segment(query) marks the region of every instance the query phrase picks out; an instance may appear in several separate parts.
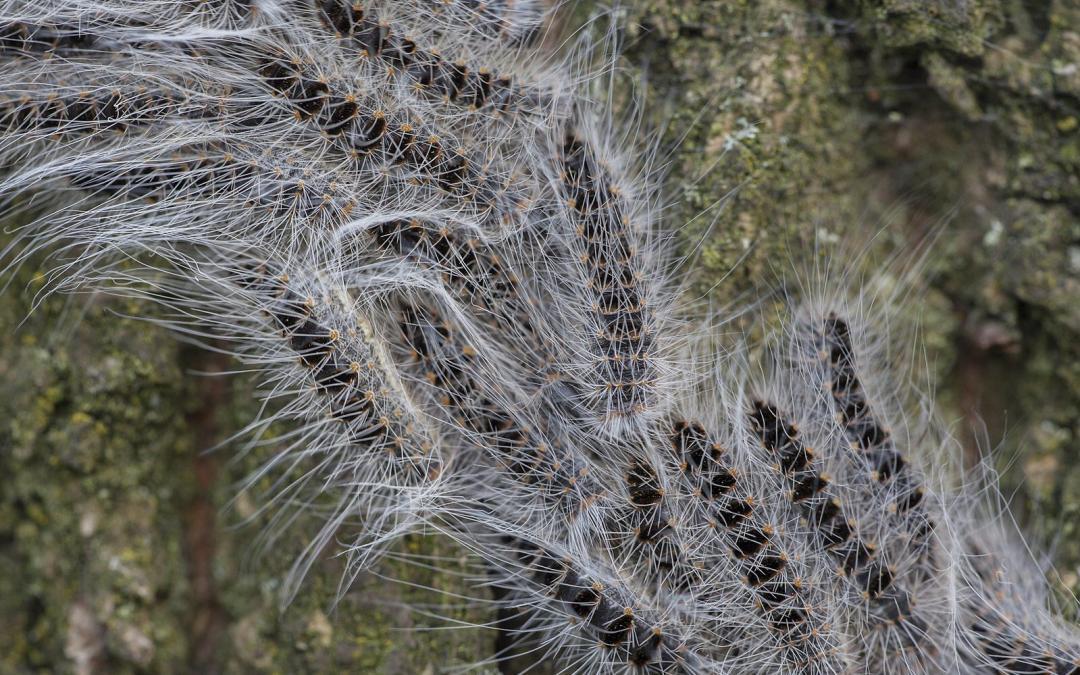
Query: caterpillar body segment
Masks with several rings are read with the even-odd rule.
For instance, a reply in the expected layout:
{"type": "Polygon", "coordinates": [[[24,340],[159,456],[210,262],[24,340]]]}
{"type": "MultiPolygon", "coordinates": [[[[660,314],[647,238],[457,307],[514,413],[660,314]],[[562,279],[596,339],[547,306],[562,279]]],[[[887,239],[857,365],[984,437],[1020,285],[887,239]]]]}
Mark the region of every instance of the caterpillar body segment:
{"type": "Polygon", "coordinates": [[[267,265],[256,265],[241,282],[245,291],[257,294],[265,301],[264,313],[276,327],[302,366],[309,371],[315,392],[327,402],[327,415],[347,427],[344,436],[352,442],[382,449],[375,453],[403,466],[401,471],[415,479],[435,479],[442,471],[442,464],[435,452],[435,442],[427,437],[425,427],[415,422],[404,404],[394,399],[402,397],[385,375],[386,366],[369,345],[371,328],[364,323],[346,326],[339,324],[329,325],[333,319],[341,320],[348,312],[334,306],[341,301],[325,290],[319,299],[313,295],[302,296],[291,285],[291,275],[283,271],[276,273],[267,265]]]}
{"type": "Polygon", "coordinates": [[[327,67],[314,62],[314,57],[301,51],[275,50],[258,58],[257,69],[266,88],[286,105],[297,122],[305,122],[334,142],[338,151],[354,159],[372,154],[379,155],[389,164],[428,165],[433,174],[441,162],[451,161],[457,153],[440,135],[438,125],[424,120],[436,118],[421,107],[414,110],[407,101],[398,100],[392,93],[373,89],[369,78],[348,73],[344,67],[327,67]]]}
{"type": "Polygon", "coordinates": [[[0,66],[0,138],[4,139],[2,146],[50,141],[53,147],[61,147],[76,139],[93,139],[115,143],[121,140],[124,133],[141,132],[151,127],[175,126],[186,121],[204,120],[218,116],[225,91],[221,87],[188,81],[183,76],[158,78],[149,81],[139,76],[135,62],[121,58],[113,63],[62,61],[54,63],[30,59],[18,59],[0,66]]]}
{"type": "Polygon", "coordinates": [[[517,330],[533,352],[544,350],[532,315],[534,299],[529,296],[517,272],[500,253],[497,248],[474,235],[462,234],[447,226],[426,223],[413,219],[390,221],[376,225],[372,231],[379,247],[392,255],[412,260],[437,274],[448,288],[452,290],[456,301],[482,322],[496,330],[517,330]]]}
{"type": "Polygon", "coordinates": [[[97,130],[120,130],[128,126],[145,123],[135,111],[143,109],[137,93],[126,93],[121,90],[115,89],[101,92],[88,90],[47,96],[42,100],[35,100],[27,95],[7,99],[0,103],[0,128],[7,132],[27,133],[37,130],[46,130],[50,133],[77,132],[84,129],[97,130]]]}
{"type": "Polygon", "coordinates": [[[898,515],[918,511],[926,491],[910,463],[897,446],[888,427],[876,416],[859,377],[848,322],[831,313],[822,323],[820,331],[820,357],[826,362],[829,378],[827,386],[831,393],[838,421],[842,425],[852,451],[860,456],[873,479],[889,489],[894,498],[893,506],[898,515]]]}
{"type": "Polygon", "coordinates": [[[857,586],[860,594],[871,600],[875,600],[889,589],[894,579],[894,573],[878,559],[877,546],[860,540],[857,533],[853,531],[850,518],[844,514],[838,499],[830,494],[828,479],[814,466],[814,452],[801,441],[797,426],[786,418],[776,406],[766,401],[754,400],[749,414],[751,425],[763,447],[777,462],[789,488],[788,498],[791,503],[801,505],[809,521],[819,533],[819,545],[829,550],[841,560],[844,571],[857,586]]]}
{"type": "Polygon", "coordinates": [[[967,645],[970,649],[969,662],[974,669],[1006,675],[1018,675],[1022,673],[1045,673],[1073,675],[1080,672],[1080,651],[1077,647],[1076,635],[1068,636],[1068,631],[1053,628],[1037,634],[1027,626],[1017,624],[1014,619],[987,608],[973,609],[973,618],[970,623],[970,637],[967,645]]]}
{"type": "Polygon", "coordinates": [[[600,557],[576,554],[561,545],[524,538],[512,524],[514,518],[492,511],[485,516],[471,515],[469,521],[488,524],[483,529],[458,522],[447,524],[447,530],[486,562],[491,585],[496,591],[497,605],[513,612],[517,620],[501,624],[515,636],[497,658],[512,658],[515,645],[535,653],[537,662],[547,655],[557,656],[560,663],[579,672],[599,673],[683,675],[730,672],[725,662],[710,657],[702,635],[650,596],[636,591],[622,580],[620,574],[600,557]]]}
{"type": "MultiPolygon", "coordinates": [[[[941,500],[927,486],[917,459],[904,451],[882,416],[881,405],[875,405],[866,389],[859,369],[850,324],[834,312],[830,312],[818,320],[814,341],[817,360],[824,371],[822,394],[839,430],[829,442],[842,449],[835,452],[836,458],[855,472],[850,479],[860,486],[858,508],[864,511],[858,515],[868,526],[877,528],[883,533],[882,541],[891,547],[893,554],[906,560],[904,572],[912,585],[927,589],[919,592],[923,599],[933,602],[952,593],[944,590],[958,584],[946,561],[959,547],[952,532],[937,532],[945,515],[941,510],[941,500]]],[[[943,634],[932,628],[931,633],[943,634]]]]}
{"type": "MultiPolygon", "coordinates": [[[[1022,564],[1010,575],[1001,567],[991,570],[986,578],[974,579],[968,594],[963,600],[964,660],[972,670],[1010,675],[1025,673],[1047,673],[1073,675],[1080,672],[1080,635],[1073,626],[1064,625],[1048,612],[1045,592],[1033,587],[1030,579],[1022,575],[1039,573],[1031,564],[1022,564]]],[[[994,558],[979,546],[973,546],[978,550],[976,566],[981,567],[994,558]]]]}
{"type": "MultiPolygon", "coordinates": [[[[959,480],[960,471],[938,456],[934,431],[919,433],[907,425],[893,429],[885,420],[902,414],[867,387],[868,371],[872,366],[873,328],[864,330],[838,311],[810,312],[796,324],[796,390],[808,384],[805,400],[797,393],[794,404],[808,410],[808,432],[820,434],[820,448],[840,473],[837,483],[847,494],[848,513],[860,522],[860,531],[874,531],[883,557],[891,560],[894,587],[902,583],[911,602],[885,605],[887,611],[872,613],[869,618],[885,627],[867,636],[867,644],[883,657],[892,672],[957,670],[961,672],[1053,672],[1068,661],[1070,639],[1054,628],[1050,614],[1041,608],[1027,618],[1005,609],[986,584],[991,575],[972,573],[967,566],[982,567],[985,553],[970,554],[968,542],[978,540],[981,524],[1002,518],[971,511],[966,502],[979,499],[980,488],[959,480]],[[887,635],[903,636],[904,622],[896,617],[921,618],[927,627],[900,639],[887,639],[887,635]],[[930,469],[959,486],[934,489],[930,469]],[[818,417],[824,408],[829,419],[818,417]]],[[[997,538],[997,551],[1013,551],[1014,547],[997,538]]],[[[778,435],[798,438],[802,429],[778,435]]]]}
{"type": "Polygon", "coordinates": [[[18,16],[22,23],[52,31],[70,32],[76,35],[95,33],[87,30],[87,25],[100,25],[119,36],[131,36],[125,42],[136,42],[142,31],[166,28],[188,30],[242,30],[252,24],[259,16],[259,5],[274,5],[273,0],[180,0],[150,4],[125,2],[113,0],[95,3],[85,3],[57,1],[11,0],[2,10],[17,9],[10,16],[18,16]]]}
{"type": "MultiPolygon", "coordinates": [[[[754,385],[755,394],[740,404],[756,451],[769,458],[783,485],[783,496],[806,525],[805,537],[834,564],[852,551],[860,551],[851,570],[841,566],[833,580],[851,610],[846,617],[849,633],[856,636],[860,662],[874,663],[873,669],[891,673],[951,671],[961,667],[963,630],[956,620],[956,599],[964,594],[964,582],[948,563],[960,546],[951,527],[938,528],[934,524],[947,521],[941,496],[931,492],[915,458],[905,459],[902,475],[878,473],[863,452],[859,432],[837,397],[836,382],[848,382],[827,364],[834,354],[824,347],[822,314],[815,309],[794,310],[780,347],[767,361],[765,386],[754,385]],[[833,538],[845,542],[834,549],[833,538]]],[[[936,450],[934,433],[922,433],[896,410],[880,401],[864,420],[884,431],[884,413],[907,423],[888,435],[893,452],[903,445],[928,455],[936,450]]],[[[868,396],[859,384],[862,411],[869,411],[868,396]]]]}

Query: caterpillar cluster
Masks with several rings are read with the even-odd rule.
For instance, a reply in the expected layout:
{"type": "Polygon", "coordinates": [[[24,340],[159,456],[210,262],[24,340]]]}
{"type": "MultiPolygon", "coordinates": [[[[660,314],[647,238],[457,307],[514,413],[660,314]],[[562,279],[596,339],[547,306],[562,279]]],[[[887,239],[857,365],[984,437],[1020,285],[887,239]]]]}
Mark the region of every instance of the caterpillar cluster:
{"type": "Polygon", "coordinates": [[[0,189],[6,213],[30,214],[3,253],[10,268],[44,252],[54,264],[46,291],[99,291],[144,299],[151,319],[258,368],[265,412],[252,422],[253,442],[273,449],[243,490],[262,493],[272,523],[263,540],[268,547],[301,505],[322,521],[284,587],[288,599],[315,561],[337,542],[350,560],[344,587],[405,535],[422,527],[453,539],[486,569],[478,588],[498,615],[500,663],[520,651],[574,673],[913,672],[1080,673],[1080,636],[1045,608],[1025,600],[1047,594],[976,491],[947,484],[934,451],[876,396],[878,322],[828,287],[796,298],[778,336],[793,338],[750,368],[750,349],[733,349],[729,369],[710,384],[693,365],[710,357],[672,320],[683,312],[654,203],[656,176],[604,94],[615,75],[597,21],[575,45],[551,47],[548,3],[531,0],[240,0],[158,2],[151,13],[126,1],[3,0],[0,4],[0,189]],[[837,300],[810,302],[817,291],[837,300]]]}

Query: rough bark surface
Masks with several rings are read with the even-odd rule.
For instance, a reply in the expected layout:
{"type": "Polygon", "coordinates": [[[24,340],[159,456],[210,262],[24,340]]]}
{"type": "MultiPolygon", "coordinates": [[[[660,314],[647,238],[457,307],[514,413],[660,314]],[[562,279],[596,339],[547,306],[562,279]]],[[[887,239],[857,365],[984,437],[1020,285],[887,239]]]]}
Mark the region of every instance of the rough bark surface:
{"type": "MultiPolygon", "coordinates": [[[[980,453],[979,435],[969,431],[980,419],[1009,469],[1005,480],[1019,489],[1018,511],[1055,549],[1061,585],[1077,588],[1080,569],[1080,107],[1080,10],[1074,0],[754,0],[636,0],[625,7],[627,61],[644,89],[649,117],[667,122],[664,144],[685,137],[672,157],[668,186],[679,201],[667,214],[688,251],[700,240],[694,288],[719,307],[772,284],[802,245],[815,243],[823,256],[851,251],[842,244],[855,233],[877,233],[873,247],[900,249],[940,226],[916,314],[944,413],[972,456],[980,453]],[[731,192],[721,212],[713,207],[731,192]]],[[[253,380],[191,375],[231,366],[178,344],[162,329],[118,316],[140,308],[51,297],[21,324],[42,282],[31,265],[0,296],[0,645],[0,672],[149,673],[333,672],[432,673],[491,654],[496,635],[479,629],[424,631],[429,614],[484,621],[456,599],[364,576],[333,610],[340,561],[330,558],[313,574],[295,603],[281,613],[275,591],[304,537],[302,521],[270,550],[259,550],[258,524],[232,528],[253,510],[243,495],[226,511],[236,482],[259,458],[232,460],[235,443],[208,455],[200,451],[229,437],[253,414],[253,380]]],[[[456,568],[436,573],[389,564],[387,575],[446,590],[467,592],[456,568]]],[[[446,543],[419,535],[402,544],[412,551],[459,555],[446,543]]]]}

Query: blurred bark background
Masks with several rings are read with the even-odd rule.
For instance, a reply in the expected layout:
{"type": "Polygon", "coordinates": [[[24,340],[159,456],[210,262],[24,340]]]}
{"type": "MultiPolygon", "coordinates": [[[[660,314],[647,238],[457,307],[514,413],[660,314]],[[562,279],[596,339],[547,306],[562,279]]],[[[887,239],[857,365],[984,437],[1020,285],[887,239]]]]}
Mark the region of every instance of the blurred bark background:
{"type": "MultiPolygon", "coordinates": [[[[844,255],[843,240],[855,233],[884,250],[903,249],[940,227],[927,270],[927,288],[915,307],[941,410],[971,457],[995,446],[1018,517],[1053,548],[1060,586],[1080,587],[1080,76],[1080,6],[1073,0],[638,0],[625,3],[621,18],[628,71],[644,92],[649,121],[666,122],[663,146],[673,147],[667,193],[679,197],[667,216],[687,251],[702,239],[694,288],[716,306],[737,303],[773,283],[802,243],[844,255]],[[716,200],[735,190],[719,212],[716,200]]],[[[227,511],[236,483],[259,458],[235,458],[236,442],[210,455],[199,452],[238,431],[254,412],[251,379],[194,375],[235,365],[179,345],[164,330],[120,316],[140,309],[120,303],[50,298],[23,323],[42,279],[28,267],[0,299],[0,673],[293,673],[314,672],[433,673],[492,654],[495,635],[479,629],[422,630],[441,623],[428,613],[481,622],[487,617],[458,600],[370,576],[362,578],[333,610],[340,561],[328,557],[284,613],[277,607],[277,587],[303,540],[303,522],[267,551],[259,548],[258,524],[236,527],[254,508],[242,495],[227,511]]],[[[443,574],[388,564],[387,575],[450,591],[467,591],[454,562],[461,554],[442,542],[417,536],[402,544],[412,552],[446,556],[443,574]]]]}

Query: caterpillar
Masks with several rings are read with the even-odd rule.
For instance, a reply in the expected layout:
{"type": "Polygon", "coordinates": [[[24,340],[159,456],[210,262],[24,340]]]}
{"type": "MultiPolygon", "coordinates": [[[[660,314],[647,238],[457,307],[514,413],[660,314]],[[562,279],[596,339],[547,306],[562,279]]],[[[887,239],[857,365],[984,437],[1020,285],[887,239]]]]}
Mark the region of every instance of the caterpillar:
{"type": "MultiPolygon", "coordinates": [[[[934,650],[926,647],[931,625],[925,617],[906,579],[900,574],[902,562],[889,560],[889,553],[881,551],[875,544],[862,540],[852,525],[856,521],[846,514],[840,500],[831,494],[830,481],[814,464],[814,452],[801,441],[798,427],[770,402],[759,399],[752,401],[749,415],[752,427],[763,447],[777,462],[788,489],[788,501],[801,509],[818,546],[829,552],[839,563],[837,573],[856,590],[859,598],[865,601],[871,629],[892,634],[895,638],[885,640],[896,644],[896,650],[915,651],[917,658],[924,658],[932,662],[934,650]]],[[[918,589],[927,594],[934,589],[918,589]]]]}
{"type": "Polygon", "coordinates": [[[547,98],[538,92],[532,92],[515,83],[511,75],[495,74],[487,67],[473,66],[461,59],[450,61],[443,57],[438,50],[418,44],[416,39],[397,29],[394,23],[379,18],[377,13],[359,3],[349,3],[343,0],[317,2],[320,21],[356,53],[360,60],[378,60],[384,63],[390,75],[401,73],[412,84],[412,89],[421,95],[476,111],[487,109],[496,114],[522,111],[532,112],[547,98]]]}
{"type": "Polygon", "coordinates": [[[632,220],[639,215],[631,212],[610,168],[601,164],[599,149],[568,129],[557,152],[561,194],[566,203],[568,237],[573,242],[568,247],[576,258],[573,272],[580,276],[587,331],[591,391],[586,392],[585,405],[597,412],[603,425],[615,428],[645,417],[657,407],[660,372],[656,321],[652,305],[659,301],[650,291],[643,261],[643,236],[634,230],[642,226],[632,220]]]}

